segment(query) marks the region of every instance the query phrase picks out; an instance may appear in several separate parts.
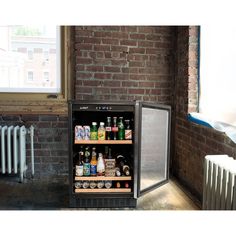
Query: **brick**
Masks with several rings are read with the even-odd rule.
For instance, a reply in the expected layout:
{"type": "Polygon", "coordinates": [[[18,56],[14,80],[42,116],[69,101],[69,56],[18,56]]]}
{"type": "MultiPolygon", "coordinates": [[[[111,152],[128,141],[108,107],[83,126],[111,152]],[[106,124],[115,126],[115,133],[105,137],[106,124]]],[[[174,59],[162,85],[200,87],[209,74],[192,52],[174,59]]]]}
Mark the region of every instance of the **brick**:
{"type": "Polygon", "coordinates": [[[128,33],[120,32],[112,32],[111,35],[112,38],[123,39],[128,39],[128,33]]]}
{"type": "Polygon", "coordinates": [[[94,37],[100,37],[104,38],[107,37],[111,37],[112,33],[110,32],[105,32],[101,31],[103,32],[94,32],[94,37]]]}
{"type": "Polygon", "coordinates": [[[102,83],[100,81],[96,80],[84,80],[83,82],[83,86],[89,86],[90,87],[94,86],[98,86],[102,83]]]}
{"type": "Polygon", "coordinates": [[[117,39],[104,38],[103,40],[102,38],[102,44],[117,45],[119,44],[119,40],[117,39]]]}
{"type": "Polygon", "coordinates": [[[88,79],[92,77],[92,73],[81,72],[77,72],[76,75],[77,78],[84,79],[88,79]]]}
{"type": "Polygon", "coordinates": [[[145,92],[145,90],[143,89],[130,89],[128,90],[129,94],[144,94],[145,92]]]}
{"type": "Polygon", "coordinates": [[[121,40],[120,43],[120,45],[134,46],[137,46],[137,42],[134,40],[121,40]]]}
{"type": "Polygon", "coordinates": [[[143,48],[130,48],[129,51],[129,53],[145,54],[143,53],[145,53],[145,49],[143,48]]]}
{"type": "Polygon", "coordinates": [[[90,44],[83,44],[77,43],[76,45],[75,43],[75,48],[79,50],[92,50],[93,46],[90,44]]]}
{"type": "Polygon", "coordinates": [[[113,76],[109,73],[95,73],[94,76],[95,79],[111,79],[111,76],[113,76]]]}
{"type": "Polygon", "coordinates": [[[137,32],[137,28],[139,27],[135,26],[121,26],[121,31],[124,32],[130,32],[128,33],[133,32],[137,32]]]}
{"type": "Polygon", "coordinates": [[[104,69],[105,72],[120,72],[120,67],[110,66],[105,66],[104,69]]]}
{"type": "Polygon", "coordinates": [[[150,47],[148,48],[153,47],[154,47],[154,42],[146,41],[138,41],[138,47],[150,47]]]}
{"type": "Polygon", "coordinates": [[[126,46],[111,46],[111,51],[125,52],[127,52],[128,51],[128,47],[126,46]]]}
{"type": "Polygon", "coordinates": [[[104,81],[103,85],[106,87],[112,87],[110,88],[115,87],[120,87],[121,83],[120,81],[104,81]]]}
{"type": "Polygon", "coordinates": [[[76,63],[79,64],[92,64],[93,60],[89,58],[76,58],[76,63]]]}
{"type": "Polygon", "coordinates": [[[143,26],[139,26],[138,28],[138,32],[141,33],[149,33],[149,34],[153,33],[153,27],[143,26]]]}
{"type": "Polygon", "coordinates": [[[102,72],[103,70],[103,66],[86,66],[86,71],[87,71],[90,72],[88,71],[97,72],[102,72]]]}
{"type": "Polygon", "coordinates": [[[145,39],[145,34],[136,34],[132,33],[131,35],[130,33],[130,38],[133,39],[139,39],[140,40],[141,39],[145,39]]]}
{"type": "Polygon", "coordinates": [[[111,49],[110,45],[94,45],[94,50],[97,51],[110,51],[110,47],[111,49]]]}
{"type": "Polygon", "coordinates": [[[111,88],[111,93],[114,94],[127,94],[127,89],[123,88],[111,88]]]}

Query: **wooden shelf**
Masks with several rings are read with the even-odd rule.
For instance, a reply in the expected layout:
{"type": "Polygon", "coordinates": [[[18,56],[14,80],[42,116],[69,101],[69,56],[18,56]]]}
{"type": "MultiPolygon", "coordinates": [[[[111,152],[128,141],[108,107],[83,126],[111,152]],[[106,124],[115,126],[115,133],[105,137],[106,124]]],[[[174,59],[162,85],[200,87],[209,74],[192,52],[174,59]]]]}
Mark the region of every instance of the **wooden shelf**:
{"type": "Polygon", "coordinates": [[[109,193],[107,192],[112,193],[124,193],[131,192],[131,188],[112,188],[108,189],[104,188],[99,189],[97,188],[91,189],[87,188],[89,189],[75,189],[75,193],[109,193]]]}
{"type": "Polygon", "coordinates": [[[84,180],[89,181],[113,181],[132,180],[131,176],[122,176],[118,177],[116,176],[112,177],[102,176],[91,176],[85,177],[87,176],[80,176],[82,177],[75,176],[75,180],[78,181],[86,181],[84,180]]]}
{"type": "Polygon", "coordinates": [[[132,144],[132,140],[74,140],[74,144],[132,144]]]}

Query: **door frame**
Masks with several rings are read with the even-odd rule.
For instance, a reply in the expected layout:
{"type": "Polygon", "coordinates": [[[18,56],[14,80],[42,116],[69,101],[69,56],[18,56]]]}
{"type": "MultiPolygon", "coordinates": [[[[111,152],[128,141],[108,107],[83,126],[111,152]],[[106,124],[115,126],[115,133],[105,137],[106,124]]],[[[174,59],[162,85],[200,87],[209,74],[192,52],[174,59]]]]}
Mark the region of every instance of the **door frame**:
{"type": "Polygon", "coordinates": [[[165,184],[169,181],[169,174],[170,152],[170,148],[171,126],[171,107],[167,105],[157,104],[158,103],[144,102],[136,102],[135,107],[135,159],[134,166],[135,170],[134,175],[134,197],[137,198],[165,184]],[[168,112],[168,120],[167,149],[167,158],[166,162],[167,166],[166,171],[166,179],[161,181],[142,190],[140,190],[141,176],[141,153],[142,131],[142,109],[143,107],[148,108],[152,108],[162,110],[164,110],[168,112]]]}

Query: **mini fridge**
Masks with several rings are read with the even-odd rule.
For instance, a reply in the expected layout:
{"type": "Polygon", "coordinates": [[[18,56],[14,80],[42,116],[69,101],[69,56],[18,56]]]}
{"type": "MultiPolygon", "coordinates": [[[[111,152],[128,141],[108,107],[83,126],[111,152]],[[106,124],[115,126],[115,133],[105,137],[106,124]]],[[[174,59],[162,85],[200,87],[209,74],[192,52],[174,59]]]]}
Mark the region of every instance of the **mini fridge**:
{"type": "Polygon", "coordinates": [[[171,113],[171,106],[148,102],[134,101],[135,102],[78,101],[70,101],[69,104],[69,164],[69,198],[71,207],[86,208],[124,208],[129,207],[135,208],[139,197],[155,189],[168,182],[169,176],[170,135],[171,113]],[[131,173],[127,176],[76,176],[75,171],[75,158],[82,146],[88,146],[91,150],[94,146],[97,151],[103,153],[106,147],[112,150],[112,155],[115,160],[118,155],[124,156],[128,159],[131,173]],[[75,127],[91,126],[93,121],[99,125],[100,121],[106,123],[107,117],[123,117],[124,120],[129,120],[132,133],[131,139],[118,140],[92,140],[81,138],[79,140],[75,138],[75,127]],[[91,183],[91,181],[96,183],[103,181],[105,184],[108,180],[112,184],[110,188],[103,187],[97,188],[83,187],[83,183],[91,183]]]}

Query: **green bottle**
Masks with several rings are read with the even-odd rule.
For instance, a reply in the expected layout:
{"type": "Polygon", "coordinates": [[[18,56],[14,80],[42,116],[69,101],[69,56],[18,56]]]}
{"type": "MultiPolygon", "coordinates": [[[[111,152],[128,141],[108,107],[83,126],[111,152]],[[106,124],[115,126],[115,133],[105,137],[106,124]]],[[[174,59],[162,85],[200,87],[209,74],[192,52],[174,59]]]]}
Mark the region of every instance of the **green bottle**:
{"type": "Polygon", "coordinates": [[[120,140],[124,140],[125,138],[125,130],[123,122],[123,117],[119,117],[118,128],[118,139],[120,140]]]}
{"type": "Polygon", "coordinates": [[[93,140],[98,140],[98,134],[97,123],[96,122],[92,122],[92,126],[90,132],[90,139],[93,140]]]}

